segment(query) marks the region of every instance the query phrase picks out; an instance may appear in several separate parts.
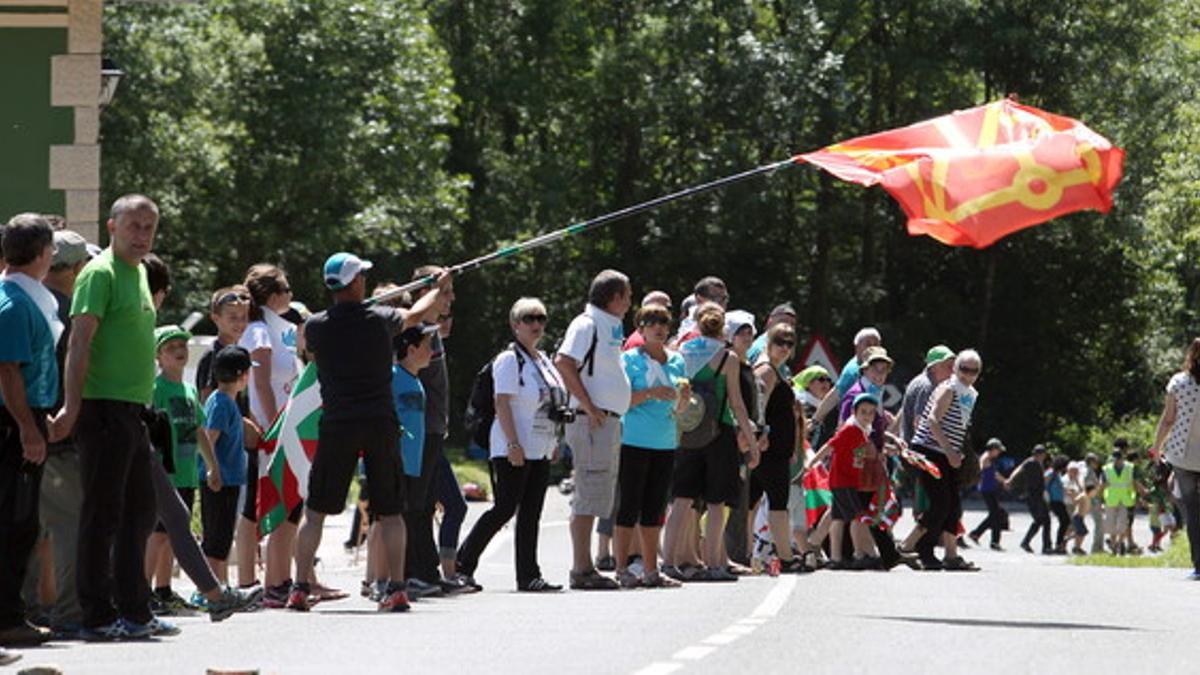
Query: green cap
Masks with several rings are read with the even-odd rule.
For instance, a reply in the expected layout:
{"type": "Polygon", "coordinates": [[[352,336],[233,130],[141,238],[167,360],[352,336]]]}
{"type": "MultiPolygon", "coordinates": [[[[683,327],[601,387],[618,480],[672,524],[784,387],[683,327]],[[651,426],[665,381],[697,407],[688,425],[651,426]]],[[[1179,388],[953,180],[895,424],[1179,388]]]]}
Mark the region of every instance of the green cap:
{"type": "Polygon", "coordinates": [[[166,342],[177,339],[189,340],[193,337],[191,333],[177,325],[172,324],[158,327],[155,330],[155,336],[156,350],[161,349],[166,342]]]}
{"type": "Polygon", "coordinates": [[[955,352],[945,345],[937,345],[928,350],[925,360],[927,366],[955,357],[955,352]]]}
{"type": "Polygon", "coordinates": [[[814,365],[806,368],[792,378],[793,387],[803,392],[811,382],[822,377],[830,377],[828,371],[823,367],[819,365],[814,365]]]}

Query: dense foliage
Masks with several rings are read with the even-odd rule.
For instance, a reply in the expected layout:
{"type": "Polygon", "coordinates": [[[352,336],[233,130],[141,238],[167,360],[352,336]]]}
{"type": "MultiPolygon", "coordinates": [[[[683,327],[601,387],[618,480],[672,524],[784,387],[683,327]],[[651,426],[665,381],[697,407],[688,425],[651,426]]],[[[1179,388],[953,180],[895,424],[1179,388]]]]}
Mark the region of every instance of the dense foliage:
{"type": "Polygon", "coordinates": [[[258,259],[283,263],[302,299],[321,307],[318,265],[333,249],[357,250],[382,263],[382,277],[404,278],[417,263],[456,262],[539,232],[851,136],[889,128],[1016,93],[1022,101],[1081,119],[1128,150],[1126,176],[1111,214],[1076,214],[1012,236],[987,251],[960,250],[905,235],[900,211],[882,192],[845,185],[803,166],[638,217],[461,279],[451,354],[455,398],[464,399],[472,372],[507,339],[506,309],[520,294],[544,297],[557,335],[581,305],[590,275],[607,266],[630,273],[637,293],[663,287],[679,299],[707,272],[725,277],[736,305],[761,314],[786,299],[800,309],[802,335],[825,334],[844,359],[856,328],[874,323],[899,363],[897,381],[914,372],[925,349],[936,342],[980,349],[986,362],[976,435],[1004,437],[1016,449],[1052,437],[1076,455],[1103,440],[1101,430],[1155,410],[1167,373],[1177,368],[1185,338],[1200,331],[1200,172],[1194,159],[1200,136],[1197,0],[1063,1],[672,0],[479,2],[470,0],[214,0],[186,6],[116,5],[106,9],[106,49],[131,75],[103,120],[105,197],[140,189],[161,201],[165,214],[159,249],[179,274],[169,316],[201,306],[207,290],[235,280],[258,259]]]}

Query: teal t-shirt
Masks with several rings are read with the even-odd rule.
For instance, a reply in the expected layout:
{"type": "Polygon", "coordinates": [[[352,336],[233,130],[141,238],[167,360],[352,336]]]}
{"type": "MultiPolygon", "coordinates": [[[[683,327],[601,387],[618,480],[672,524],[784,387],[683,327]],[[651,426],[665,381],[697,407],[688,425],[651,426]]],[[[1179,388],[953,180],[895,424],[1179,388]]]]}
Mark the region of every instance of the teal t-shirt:
{"type": "MultiPolygon", "coordinates": [[[[650,399],[628,410],[623,418],[622,444],[636,447],[660,450],[674,450],[677,446],[677,428],[673,411],[675,401],[650,399]]],[[[668,351],[666,364],[660,364],[638,347],[622,353],[622,363],[634,392],[658,386],[675,386],[678,381],[686,377],[684,360],[678,352],[668,351]]]]}
{"type": "Polygon", "coordinates": [[[193,385],[183,382],[173,382],[160,375],[155,380],[155,384],[152,403],[153,407],[166,413],[170,421],[173,458],[175,471],[170,477],[173,486],[177,488],[196,488],[199,482],[197,429],[204,425],[205,418],[203,409],[200,404],[197,390],[193,385]]]}
{"type": "Polygon", "coordinates": [[[401,426],[400,449],[405,474],[416,477],[421,474],[425,433],[425,421],[426,395],[422,384],[418,377],[397,364],[393,366],[392,391],[395,410],[401,426]]]}
{"type": "MultiPolygon", "coordinates": [[[[244,446],[244,436],[243,417],[235,401],[222,391],[216,390],[209,396],[204,409],[204,428],[216,430],[221,432],[213,448],[219,468],[223,484],[227,486],[240,486],[247,482],[247,458],[244,446]]],[[[202,457],[198,467],[205,468],[202,457]]]]}
{"type": "MultiPolygon", "coordinates": [[[[6,280],[0,282],[0,363],[19,363],[28,406],[33,409],[51,409],[56,405],[59,391],[59,373],[55,353],[55,342],[48,323],[33,299],[14,282],[6,280]]],[[[4,400],[0,395],[0,406],[4,400]]]]}
{"type": "Polygon", "coordinates": [[[76,282],[71,310],[71,317],[87,314],[98,316],[100,323],[91,344],[89,362],[84,384],[83,398],[110,400],[147,404],[151,403],[156,369],[154,329],[156,324],[156,314],[144,266],[134,266],[114,256],[110,247],[88,263],[81,272],[76,282]]]}

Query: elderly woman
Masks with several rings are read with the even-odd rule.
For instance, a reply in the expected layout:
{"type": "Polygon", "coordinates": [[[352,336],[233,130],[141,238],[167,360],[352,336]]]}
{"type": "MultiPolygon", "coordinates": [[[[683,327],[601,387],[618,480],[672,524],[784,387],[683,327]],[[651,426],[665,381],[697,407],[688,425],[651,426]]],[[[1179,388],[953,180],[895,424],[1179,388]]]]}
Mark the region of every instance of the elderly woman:
{"type": "Polygon", "coordinates": [[[566,402],[566,391],[551,360],[537,346],[544,335],[548,317],[546,307],[537,298],[519,298],[510,309],[510,325],[516,341],[497,356],[491,365],[494,388],[495,418],[490,431],[490,458],[495,484],[495,501],[491,509],[481,516],[458,551],[457,568],[468,584],[478,587],[473,577],[484,549],[496,534],[515,514],[517,519],[514,537],[517,590],[528,592],[560,592],[562,586],[547,582],[542,576],[537,560],[539,526],[549,477],[549,465],[558,445],[558,421],[552,413],[566,402]]]}
{"type": "Polygon", "coordinates": [[[750,477],[749,512],[755,513],[760,499],[766,495],[769,527],[783,573],[795,573],[811,571],[801,560],[793,556],[791,544],[792,528],[788,509],[790,476],[790,468],[798,447],[797,418],[795,411],[795,396],[783,369],[792,356],[796,341],[795,330],[791,324],[780,322],[774,324],[766,333],[764,356],[754,367],[758,386],[766,398],[763,417],[767,430],[767,446],[750,477]]]}
{"type": "Polygon", "coordinates": [[[674,415],[687,403],[689,394],[683,358],[676,352],[667,349],[665,344],[670,334],[671,314],[663,305],[644,305],[637,313],[635,321],[643,343],[622,353],[622,363],[632,385],[631,406],[623,418],[618,484],[619,500],[616,513],[614,542],[618,581],[624,587],[678,587],[679,582],[658,572],[658,541],[670,483],[678,433],[674,415]],[[639,526],[639,542],[645,573],[641,578],[628,568],[628,555],[632,552],[635,526],[639,526]]]}
{"type": "Polygon", "coordinates": [[[957,554],[956,537],[962,510],[958,486],[958,470],[964,459],[963,448],[978,395],[974,386],[982,367],[981,356],[970,348],[956,355],[953,375],[935,388],[911,442],[915,450],[925,455],[941,472],[940,479],[925,471],[920,471],[918,477],[929,498],[929,507],[922,515],[918,525],[904,542],[901,549],[905,552],[916,550],[919,540],[921,561],[925,569],[944,569],[950,571],[973,571],[978,569],[957,554]],[[945,559],[938,561],[931,550],[940,536],[945,548],[945,559]],[[942,531],[952,536],[941,537],[942,531]]]}
{"type": "Polygon", "coordinates": [[[1171,378],[1167,387],[1164,409],[1158,426],[1152,453],[1161,454],[1165,444],[1165,458],[1173,470],[1173,477],[1184,513],[1193,569],[1190,578],[1200,581],[1200,429],[1196,418],[1200,407],[1200,338],[1195,338],[1188,348],[1182,370],[1171,378]]]}

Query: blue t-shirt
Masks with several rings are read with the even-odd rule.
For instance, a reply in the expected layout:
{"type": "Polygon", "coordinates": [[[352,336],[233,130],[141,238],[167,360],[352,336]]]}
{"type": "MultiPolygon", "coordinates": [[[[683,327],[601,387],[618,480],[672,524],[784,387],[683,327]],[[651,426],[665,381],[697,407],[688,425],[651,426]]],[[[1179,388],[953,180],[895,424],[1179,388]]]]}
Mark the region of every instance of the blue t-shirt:
{"type": "MultiPolygon", "coordinates": [[[[222,391],[216,390],[210,396],[205,405],[205,428],[221,432],[213,449],[218,463],[223,484],[227,486],[236,486],[245,485],[247,478],[247,462],[244,441],[243,418],[236,402],[222,391]]],[[[202,457],[199,463],[200,476],[205,475],[206,470],[202,457]]]]}
{"type": "MultiPolygon", "coordinates": [[[[28,406],[32,409],[52,409],[57,402],[59,390],[59,372],[55,354],[55,342],[48,323],[31,297],[14,282],[6,280],[0,282],[0,348],[0,363],[19,363],[28,406]]],[[[0,406],[4,402],[0,396],[0,406]]]]}
{"type": "Polygon", "coordinates": [[[401,428],[400,452],[405,473],[410,476],[416,477],[421,475],[423,446],[425,437],[425,421],[426,395],[419,378],[408,371],[398,364],[394,364],[392,370],[392,392],[395,409],[401,428]]]}
{"type": "MultiPolygon", "coordinates": [[[[650,399],[627,411],[623,418],[622,444],[648,449],[671,450],[677,448],[677,431],[675,419],[672,412],[676,402],[650,399]]],[[[669,350],[666,364],[660,364],[644,353],[640,347],[621,353],[622,363],[631,383],[633,392],[657,386],[674,386],[679,379],[686,377],[684,359],[679,353],[669,350]]]]}
{"type": "Polygon", "coordinates": [[[857,357],[852,357],[843,369],[840,374],[835,385],[838,391],[839,395],[844,397],[849,390],[858,380],[860,376],[860,366],[857,357]]]}
{"type": "Polygon", "coordinates": [[[1060,475],[1051,470],[1047,470],[1044,475],[1045,476],[1046,494],[1048,501],[1053,502],[1064,502],[1064,490],[1060,475]]]}

